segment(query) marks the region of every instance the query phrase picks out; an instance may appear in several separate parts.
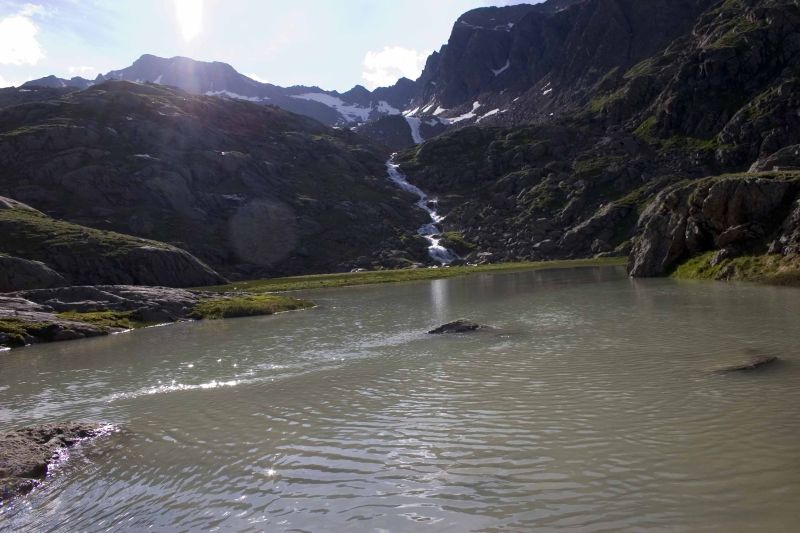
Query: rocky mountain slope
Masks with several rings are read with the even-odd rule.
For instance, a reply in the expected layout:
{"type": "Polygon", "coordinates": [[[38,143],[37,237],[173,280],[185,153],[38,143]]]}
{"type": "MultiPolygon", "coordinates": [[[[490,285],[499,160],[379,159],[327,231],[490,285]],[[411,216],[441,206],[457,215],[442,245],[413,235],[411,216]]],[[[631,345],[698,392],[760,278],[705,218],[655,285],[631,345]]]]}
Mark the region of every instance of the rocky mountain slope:
{"type": "Polygon", "coordinates": [[[85,227],[52,218],[26,205],[0,196],[0,292],[96,283],[153,285],[176,287],[209,285],[222,282],[223,278],[205,264],[184,250],[162,243],[85,227]]]}
{"type": "MultiPolygon", "coordinates": [[[[333,130],[311,119],[295,115],[272,106],[206,96],[198,96],[162,86],[112,81],[54,99],[0,109],[0,193],[25,203],[51,217],[103,231],[112,231],[170,244],[186,250],[227,277],[261,277],[279,274],[337,271],[388,261],[386,250],[401,250],[389,256],[401,256],[407,240],[424,221],[424,214],[413,208],[413,200],[388,182],[384,163],[389,154],[350,132],[333,130]]],[[[10,254],[51,264],[50,257],[19,254],[9,248],[10,254]]],[[[58,273],[72,275],[64,265],[52,265],[58,273]]],[[[142,279],[119,280],[112,283],[151,283],[142,279]]],[[[204,280],[187,278],[186,284],[201,285],[204,280]]]]}
{"type": "MultiPolygon", "coordinates": [[[[400,155],[402,167],[416,185],[436,194],[451,208],[444,229],[458,231],[496,259],[540,259],[628,253],[634,237],[642,236],[660,249],[663,232],[646,231],[654,210],[676,209],[671,200],[691,210],[686,191],[695,190],[693,181],[726,173],[739,173],[725,180],[749,182],[756,171],[771,171],[770,183],[792,181],[780,171],[798,168],[800,136],[800,6],[792,0],[744,0],[665,2],[658,0],[582,0],[548,17],[532,12],[515,23],[514,29],[537,17],[564,24],[558,64],[528,90],[492,125],[494,116],[474,126],[448,132],[400,155]],[[607,32],[599,30],[618,20],[636,21],[647,32],[607,32]],[[665,188],[671,192],[658,197],[667,207],[648,207],[665,188]],[[540,99],[552,87],[552,102],[540,99]]],[[[750,245],[725,254],[750,252],[791,254],[792,247],[767,245],[775,239],[791,241],[792,230],[776,229],[791,222],[790,210],[780,202],[765,212],[772,222],[754,233],[761,236],[750,245]]],[[[645,267],[661,260],[633,259],[635,275],[660,274],[694,254],[723,245],[716,238],[732,227],[709,223],[717,229],[703,233],[702,246],[683,248],[658,268],[645,267]]],[[[745,202],[757,190],[742,186],[743,196],[731,196],[730,202],[745,202]]],[[[540,38],[556,39],[555,31],[546,25],[538,29],[540,38]]],[[[527,62],[525,71],[533,77],[539,63],[527,62]]],[[[650,248],[636,244],[635,256],[650,248]]],[[[463,98],[478,98],[473,91],[463,98]]]]}
{"type": "Polygon", "coordinates": [[[286,110],[311,117],[327,125],[348,126],[363,123],[382,116],[398,114],[407,107],[414,93],[416,85],[410,80],[402,78],[395,85],[370,91],[359,85],[344,93],[328,91],[315,87],[297,86],[286,88],[267,83],[261,83],[242,74],[226,63],[197,61],[186,57],[161,58],[146,53],[128,67],[99,75],[94,81],[79,77],[64,79],[52,75],[25,83],[19,90],[30,90],[37,87],[82,90],[109,80],[120,80],[141,83],[153,83],[179,88],[196,95],[212,95],[278,106],[286,110]]]}

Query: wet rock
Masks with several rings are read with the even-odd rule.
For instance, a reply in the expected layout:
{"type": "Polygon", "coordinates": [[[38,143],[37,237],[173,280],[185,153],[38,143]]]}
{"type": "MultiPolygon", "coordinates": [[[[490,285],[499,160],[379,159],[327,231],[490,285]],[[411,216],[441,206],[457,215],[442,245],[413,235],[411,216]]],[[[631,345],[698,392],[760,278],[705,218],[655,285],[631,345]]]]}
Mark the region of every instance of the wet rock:
{"type": "Polygon", "coordinates": [[[112,426],[101,424],[68,422],[70,423],[41,425],[0,433],[0,504],[14,497],[29,492],[45,479],[49,468],[57,459],[59,451],[72,447],[82,441],[96,437],[113,430],[112,426]]]}
{"type": "Polygon", "coordinates": [[[445,324],[428,332],[428,334],[435,334],[433,335],[442,334],[465,333],[473,332],[488,327],[471,321],[463,319],[461,319],[445,324]]]}
{"type": "Polygon", "coordinates": [[[714,370],[715,373],[722,373],[745,372],[757,370],[761,369],[780,360],[777,356],[765,355],[761,355],[759,356],[755,356],[741,363],[719,368],[714,370]]]}

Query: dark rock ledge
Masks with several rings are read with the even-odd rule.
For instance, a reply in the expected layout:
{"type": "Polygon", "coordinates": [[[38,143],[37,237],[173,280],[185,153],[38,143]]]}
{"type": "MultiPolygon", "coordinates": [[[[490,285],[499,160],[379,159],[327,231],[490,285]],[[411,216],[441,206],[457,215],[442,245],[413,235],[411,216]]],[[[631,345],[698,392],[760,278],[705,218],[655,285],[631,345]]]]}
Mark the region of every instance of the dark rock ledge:
{"type": "Polygon", "coordinates": [[[41,483],[46,477],[51,467],[59,461],[60,452],[81,442],[114,432],[116,427],[104,424],[67,422],[62,424],[46,424],[0,433],[0,507],[14,497],[28,493],[41,483]]]}

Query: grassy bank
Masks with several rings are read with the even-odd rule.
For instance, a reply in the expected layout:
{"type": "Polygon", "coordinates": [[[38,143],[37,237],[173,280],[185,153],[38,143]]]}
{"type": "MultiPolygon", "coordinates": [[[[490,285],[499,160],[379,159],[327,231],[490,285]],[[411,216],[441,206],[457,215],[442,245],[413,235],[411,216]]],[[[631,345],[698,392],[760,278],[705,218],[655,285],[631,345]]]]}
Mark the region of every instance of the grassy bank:
{"type": "Polygon", "coordinates": [[[304,309],[314,306],[312,302],[283,296],[269,295],[245,295],[239,296],[209,299],[201,302],[196,305],[189,317],[195,319],[217,319],[276,314],[281,312],[304,309]]]}
{"type": "Polygon", "coordinates": [[[286,291],[399,282],[438,279],[482,273],[546,269],[557,269],[581,267],[625,265],[627,258],[604,258],[602,259],[590,259],[555,261],[503,263],[475,266],[463,266],[431,269],[427,268],[313,275],[255,280],[236,282],[225,285],[210,287],[203,287],[203,290],[222,292],[241,291],[253,293],[286,291]]]}
{"type": "Polygon", "coordinates": [[[674,270],[670,276],[677,279],[692,280],[716,280],[752,282],[790,286],[800,286],[800,257],[788,258],[781,255],[749,255],[720,261],[716,264],[711,263],[716,251],[711,251],[685,261],[674,270]]]}

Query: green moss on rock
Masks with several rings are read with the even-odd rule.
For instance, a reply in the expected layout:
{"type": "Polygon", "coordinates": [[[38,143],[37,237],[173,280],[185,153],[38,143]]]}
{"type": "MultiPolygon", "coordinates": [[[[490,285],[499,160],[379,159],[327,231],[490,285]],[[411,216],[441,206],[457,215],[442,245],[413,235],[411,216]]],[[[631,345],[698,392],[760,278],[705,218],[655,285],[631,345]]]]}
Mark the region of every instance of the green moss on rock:
{"type": "Polygon", "coordinates": [[[105,328],[133,329],[147,326],[149,323],[138,321],[133,318],[133,312],[103,310],[101,311],[82,312],[72,311],[58,313],[57,316],[62,319],[86,323],[105,328]]]}

